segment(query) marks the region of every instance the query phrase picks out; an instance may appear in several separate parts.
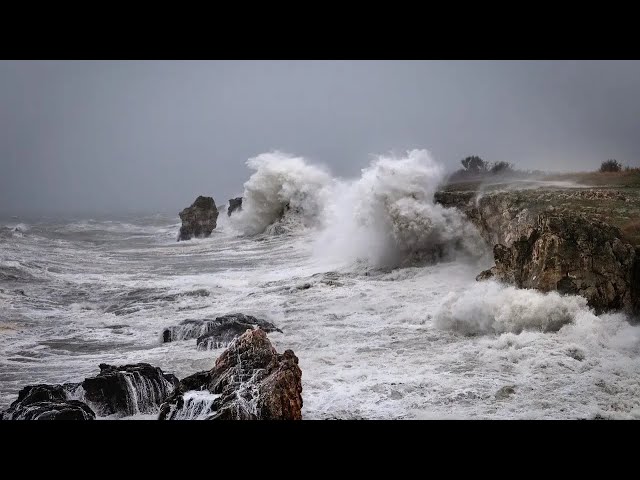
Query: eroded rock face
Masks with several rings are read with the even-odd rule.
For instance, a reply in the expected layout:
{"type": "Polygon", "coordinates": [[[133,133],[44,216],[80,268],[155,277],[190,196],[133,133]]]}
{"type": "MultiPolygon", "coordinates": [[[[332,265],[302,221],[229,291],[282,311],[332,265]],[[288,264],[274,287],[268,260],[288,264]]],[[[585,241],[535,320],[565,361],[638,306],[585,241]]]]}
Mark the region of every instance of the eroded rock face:
{"type": "Polygon", "coordinates": [[[182,224],[177,241],[188,240],[194,237],[199,238],[210,237],[212,230],[216,228],[218,213],[214,200],[210,197],[199,196],[190,207],[183,209],[179,214],[182,224]]]}
{"type": "Polygon", "coordinates": [[[161,408],[159,419],[178,419],[199,418],[217,420],[254,420],[258,419],[271,420],[294,420],[301,419],[302,397],[301,371],[298,365],[298,360],[293,351],[287,350],[282,354],[278,354],[267,337],[266,333],[260,329],[252,329],[235,339],[216,361],[214,368],[207,372],[200,372],[182,380],[179,386],[161,408]]]}
{"type": "Polygon", "coordinates": [[[178,325],[167,328],[163,332],[163,341],[167,342],[197,338],[197,349],[211,349],[225,347],[233,340],[242,334],[249,328],[260,328],[268,333],[274,331],[283,332],[273,324],[264,320],[249,315],[245,315],[241,313],[235,313],[222,316],[215,319],[193,320],[191,319],[185,320],[178,325]]]}
{"type": "Polygon", "coordinates": [[[25,387],[19,392],[18,397],[0,417],[4,420],[94,420],[96,415],[91,408],[83,402],[69,398],[70,392],[78,385],[71,385],[67,386],[39,384],[25,387]]]}
{"type": "Polygon", "coordinates": [[[232,216],[230,215],[236,210],[242,210],[242,202],[243,198],[241,197],[237,197],[229,200],[229,204],[227,212],[228,216],[232,216]]]}
{"type": "Polygon", "coordinates": [[[100,365],[100,372],[97,376],[85,379],[81,385],[85,391],[84,397],[89,404],[95,407],[97,413],[101,416],[106,416],[114,414],[127,415],[157,412],[158,408],[179,383],[174,375],[165,375],[160,368],[152,366],[146,363],[139,364],[127,365],[117,367],[105,364],[100,365]]]}
{"type": "Polygon", "coordinates": [[[532,199],[539,201],[544,196],[555,196],[586,197],[605,194],[590,191],[566,192],[542,192],[535,197],[522,192],[500,193],[477,197],[475,192],[438,192],[435,200],[447,206],[458,206],[478,228],[487,242],[493,246],[495,266],[479,274],[477,280],[492,278],[524,288],[533,288],[545,292],[553,290],[568,294],[577,294],[586,298],[589,305],[599,312],[622,309],[635,314],[640,313],[640,255],[634,247],[624,241],[618,228],[605,222],[568,210],[559,210],[551,206],[532,205],[532,199]]]}
{"type": "Polygon", "coordinates": [[[581,217],[561,217],[546,213],[539,215],[532,229],[509,246],[498,244],[494,246],[494,257],[496,264],[491,270],[492,277],[525,288],[532,288],[545,292],[555,290],[567,294],[577,294],[586,298],[589,305],[598,312],[620,309],[630,311],[634,309],[634,293],[632,288],[634,267],[637,260],[635,249],[621,240],[618,229],[607,224],[587,220],[581,217]]]}

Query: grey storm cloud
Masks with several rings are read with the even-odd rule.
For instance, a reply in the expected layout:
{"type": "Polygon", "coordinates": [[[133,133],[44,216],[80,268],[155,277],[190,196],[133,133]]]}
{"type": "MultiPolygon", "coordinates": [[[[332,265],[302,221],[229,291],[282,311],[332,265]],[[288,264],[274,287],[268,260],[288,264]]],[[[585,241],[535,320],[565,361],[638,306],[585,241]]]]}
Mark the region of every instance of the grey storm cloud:
{"type": "Polygon", "coordinates": [[[634,61],[21,61],[0,61],[0,213],[43,212],[178,212],[199,194],[212,195],[219,204],[242,193],[242,185],[250,174],[245,160],[262,152],[281,150],[327,165],[335,176],[355,177],[375,154],[425,148],[452,171],[463,157],[474,153],[490,161],[508,161],[524,169],[569,170],[592,170],[609,157],[637,167],[640,156],[640,136],[637,131],[640,108],[640,62],[634,61]]]}

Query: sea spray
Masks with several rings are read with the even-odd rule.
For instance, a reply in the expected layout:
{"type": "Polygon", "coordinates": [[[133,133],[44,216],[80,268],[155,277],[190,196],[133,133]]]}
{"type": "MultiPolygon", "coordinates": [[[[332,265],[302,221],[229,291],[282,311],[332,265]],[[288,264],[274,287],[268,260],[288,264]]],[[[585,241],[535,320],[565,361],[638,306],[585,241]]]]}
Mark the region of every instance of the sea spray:
{"type": "Polygon", "coordinates": [[[309,164],[305,159],[280,152],[262,153],[247,161],[247,165],[255,171],[244,185],[243,208],[230,217],[231,223],[238,230],[245,234],[252,235],[264,232],[269,227],[278,222],[283,224],[283,229],[271,229],[271,233],[281,233],[282,230],[293,229],[298,225],[302,227],[312,225],[322,217],[320,213],[327,199],[331,177],[323,168],[309,164]]]}
{"type": "Polygon", "coordinates": [[[562,296],[556,292],[542,293],[534,290],[520,289],[490,280],[473,284],[461,294],[452,292],[446,296],[434,314],[435,324],[438,328],[454,330],[467,335],[506,332],[519,333],[525,330],[537,330],[545,332],[558,331],[561,327],[574,321],[581,314],[590,313],[586,299],[572,295],[562,296]]]}
{"type": "Polygon", "coordinates": [[[325,209],[324,231],[319,234],[315,255],[332,260],[353,261],[364,260],[370,265],[376,267],[392,267],[413,265],[420,262],[454,258],[461,253],[475,257],[485,253],[486,249],[475,227],[456,209],[446,208],[434,203],[434,194],[443,178],[444,170],[426,150],[410,150],[404,157],[380,156],[364,169],[360,178],[350,182],[336,182],[330,204],[325,209]]]}

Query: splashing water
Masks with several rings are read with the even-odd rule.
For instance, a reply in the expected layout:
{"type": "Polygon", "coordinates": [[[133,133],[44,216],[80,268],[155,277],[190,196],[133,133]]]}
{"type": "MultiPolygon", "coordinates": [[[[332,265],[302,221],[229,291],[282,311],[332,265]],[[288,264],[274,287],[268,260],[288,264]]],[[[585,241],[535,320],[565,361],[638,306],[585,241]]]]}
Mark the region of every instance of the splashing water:
{"type": "Polygon", "coordinates": [[[256,171],[244,185],[243,208],[231,217],[231,223],[244,234],[258,234],[282,219],[295,225],[305,226],[316,222],[325,200],[326,190],[331,181],[330,175],[321,168],[308,164],[302,157],[295,157],[279,152],[261,154],[248,160],[247,165],[256,171]]]}
{"type": "MultiPolygon", "coordinates": [[[[476,241],[476,232],[457,211],[433,204],[433,194],[441,178],[441,170],[425,150],[414,150],[401,157],[379,156],[355,179],[337,179],[301,158],[274,153],[259,156],[251,162],[254,172],[245,187],[243,210],[220,220],[211,238],[175,243],[179,222],[176,215],[115,220],[29,222],[28,235],[0,235],[0,399],[5,409],[25,384],[79,382],[94,374],[99,363],[119,364],[147,362],[181,378],[212,368],[222,349],[198,350],[195,341],[162,342],[162,331],[189,319],[203,320],[238,311],[276,323],[283,331],[268,334],[277,351],[294,350],[303,374],[303,418],[595,418],[638,418],[640,410],[640,329],[619,313],[596,316],[579,297],[520,290],[490,281],[476,282],[475,275],[489,266],[480,253],[489,249],[476,241]],[[291,235],[264,235],[280,229],[291,235]],[[210,295],[188,294],[202,289],[210,295]]],[[[215,399],[210,393],[191,393],[184,418],[203,418],[215,399]]],[[[161,391],[135,383],[137,417],[144,417],[144,404],[161,402],[161,391]]]]}

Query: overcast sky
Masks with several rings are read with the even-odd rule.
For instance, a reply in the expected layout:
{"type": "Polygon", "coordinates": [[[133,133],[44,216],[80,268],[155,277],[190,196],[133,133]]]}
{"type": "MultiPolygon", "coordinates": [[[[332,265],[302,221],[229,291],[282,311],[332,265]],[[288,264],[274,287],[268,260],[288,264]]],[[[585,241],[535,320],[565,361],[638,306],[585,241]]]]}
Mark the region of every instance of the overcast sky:
{"type": "Polygon", "coordinates": [[[638,167],[640,154],[640,62],[534,61],[173,61],[59,61],[0,61],[0,213],[93,211],[98,212],[150,211],[178,212],[201,194],[213,196],[218,204],[242,193],[242,185],[251,173],[244,164],[248,158],[277,148],[328,165],[336,176],[357,176],[374,154],[424,147],[452,170],[465,155],[476,154],[490,161],[510,161],[520,168],[558,170],[589,170],[610,157],[638,167]]]}

